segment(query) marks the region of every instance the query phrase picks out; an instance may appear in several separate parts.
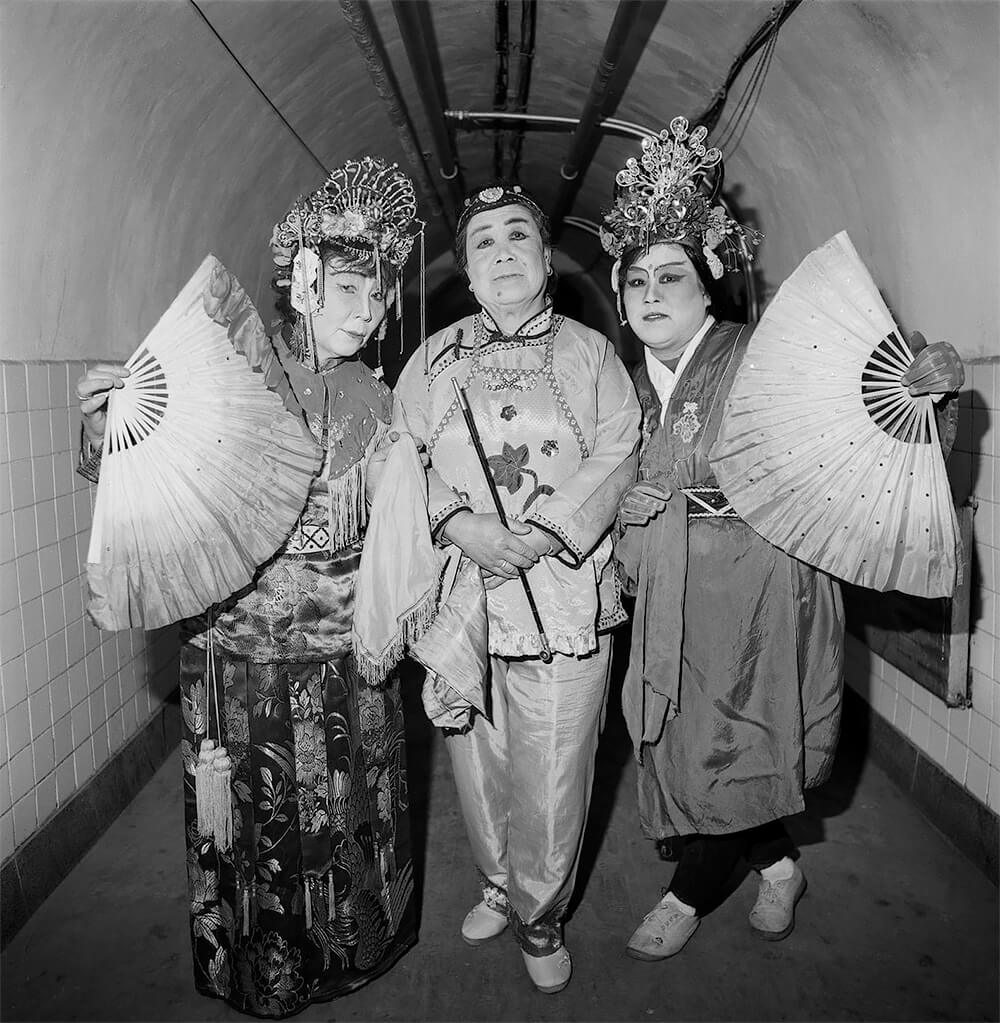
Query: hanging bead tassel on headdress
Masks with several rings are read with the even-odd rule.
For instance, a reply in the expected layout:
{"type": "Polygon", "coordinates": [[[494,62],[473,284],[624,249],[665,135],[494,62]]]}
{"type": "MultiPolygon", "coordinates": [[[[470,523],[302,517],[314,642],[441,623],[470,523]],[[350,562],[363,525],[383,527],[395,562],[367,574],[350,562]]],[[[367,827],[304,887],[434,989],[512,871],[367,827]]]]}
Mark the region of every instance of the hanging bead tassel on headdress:
{"type": "Polygon", "coordinates": [[[219,851],[227,851],[232,847],[233,827],[231,786],[232,776],[232,763],[222,742],[221,716],[215,669],[212,633],[212,622],[210,616],[207,646],[207,664],[205,677],[206,695],[205,717],[206,735],[200,746],[198,764],[195,771],[196,805],[199,836],[211,839],[219,851]],[[218,744],[207,735],[211,724],[211,704],[214,695],[216,730],[219,737],[218,744]]]}
{"type": "Polygon", "coordinates": [[[424,226],[422,223],[419,233],[420,297],[419,310],[419,344],[423,346],[424,358],[424,368],[425,376],[429,376],[429,359],[426,328],[426,269],[425,236],[424,226]]]}

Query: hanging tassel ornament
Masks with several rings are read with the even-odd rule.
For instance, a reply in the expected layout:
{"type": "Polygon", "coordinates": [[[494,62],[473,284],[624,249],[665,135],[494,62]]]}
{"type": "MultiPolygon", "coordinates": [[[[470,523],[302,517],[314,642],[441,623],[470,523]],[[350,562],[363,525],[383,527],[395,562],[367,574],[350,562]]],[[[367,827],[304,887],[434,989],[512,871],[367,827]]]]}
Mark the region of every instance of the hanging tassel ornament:
{"type": "Polygon", "coordinates": [[[377,379],[382,379],[384,375],[384,369],[382,363],[382,344],[386,337],[388,317],[383,317],[376,334],[377,354],[377,364],[374,373],[377,379]]]}
{"type": "Polygon", "coordinates": [[[198,829],[200,837],[212,839],[218,851],[228,851],[232,845],[233,829],[231,788],[232,774],[232,761],[221,742],[222,732],[212,638],[212,623],[210,617],[207,646],[206,695],[205,719],[207,730],[211,725],[211,706],[214,696],[216,729],[220,745],[207,735],[201,742],[195,780],[198,829]]]}

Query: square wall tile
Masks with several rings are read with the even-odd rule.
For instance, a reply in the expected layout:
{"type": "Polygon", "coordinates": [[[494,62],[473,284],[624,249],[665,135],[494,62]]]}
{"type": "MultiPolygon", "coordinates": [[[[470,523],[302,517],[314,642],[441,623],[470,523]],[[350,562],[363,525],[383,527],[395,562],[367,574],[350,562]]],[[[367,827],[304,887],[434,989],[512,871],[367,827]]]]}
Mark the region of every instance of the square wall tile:
{"type": "Polygon", "coordinates": [[[4,709],[8,710],[27,698],[28,689],[24,655],[20,656],[4,663],[0,671],[0,687],[2,687],[3,703],[4,709]]]}
{"type": "Polygon", "coordinates": [[[996,813],[1000,815],[1000,769],[991,766],[990,771],[989,789],[987,798],[989,807],[996,813]]]}
{"type": "Polygon", "coordinates": [[[973,709],[970,713],[970,724],[968,744],[971,751],[989,761],[992,729],[992,723],[987,717],[973,709]]]}
{"type": "Polygon", "coordinates": [[[0,815],[0,859],[4,859],[14,852],[15,846],[13,819],[13,811],[0,815]]]}
{"type": "Polygon", "coordinates": [[[29,694],[33,695],[47,687],[50,680],[46,647],[45,643],[39,643],[24,653],[24,658],[28,689],[29,694]]]}
{"type": "Polygon", "coordinates": [[[12,460],[8,467],[10,483],[9,493],[10,497],[10,508],[15,509],[34,505],[34,478],[30,458],[24,458],[16,461],[12,460]]]}
{"type": "Polygon", "coordinates": [[[47,411],[51,408],[48,365],[40,363],[25,363],[25,369],[28,409],[35,410],[47,411]]]}
{"type": "Polygon", "coordinates": [[[73,753],[74,768],[77,786],[82,787],[94,775],[95,771],[92,743],[89,739],[73,753]]]}
{"type": "Polygon", "coordinates": [[[58,765],[55,771],[57,799],[59,806],[64,805],[72,796],[76,790],[75,772],[73,759],[70,755],[58,765]]]}
{"type": "Polygon", "coordinates": [[[30,793],[14,804],[13,810],[15,843],[18,845],[25,841],[37,828],[37,812],[34,794],[30,793]]]}
{"type": "Polygon", "coordinates": [[[911,722],[911,728],[909,737],[916,746],[923,751],[927,752],[929,740],[930,719],[928,715],[915,706],[911,722]]]}
{"type": "MultiPolygon", "coordinates": [[[[15,541],[13,512],[0,512],[0,564],[6,564],[15,558],[15,541]]],[[[5,570],[0,577],[0,585],[5,590],[12,593],[16,591],[16,586],[13,579],[8,578],[8,574],[5,570]]],[[[4,481],[0,481],[1,486],[4,481]]]]}
{"type": "Polygon", "coordinates": [[[965,784],[966,768],[969,757],[969,748],[951,736],[948,740],[946,757],[944,766],[947,772],[961,784],[965,784]]]}
{"type": "Polygon", "coordinates": [[[26,371],[24,364],[8,362],[3,364],[3,382],[6,412],[26,411],[28,407],[26,371]]]}
{"type": "Polygon", "coordinates": [[[43,733],[51,730],[52,723],[50,697],[47,687],[41,691],[29,697],[30,734],[33,743],[43,733]]]}
{"type": "Polygon", "coordinates": [[[31,792],[35,783],[34,765],[31,746],[24,748],[11,759],[9,767],[9,783],[13,802],[17,802],[31,792]]]}
{"type": "Polygon", "coordinates": [[[24,648],[27,650],[43,641],[45,637],[43,611],[41,598],[38,597],[23,604],[22,611],[22,625],[24,641],[24,648]]]}
{"type": "Polygon", "coordinates": [[[57,804],[57,787],[56,776],[53,771],[40,781],[36,789],[36,804],[38,825],[43,824],[55,811],[57,804]]]}
{"type": "Polygon", "coordinates": [[[67,406],[69,402],[69,384],[67,370],[67,364],[63,362],[52,362],[47,365],[49,381],[50,408],[54,409],[67,406]]]}
{"type": "Polygon", "coordinates": [[[34,409],[28,412],[28,425],[31,448],[31,457],[36,460],[50,459],[53,451],[52,442],[51,417],[48,409],[34,409]]]}
{"type": "Polygon", "coordinates": [[[13,756],[23,749],[29,746],[31,740],[28,702],[26,699],[14,706],[6,709],[4,718],[6,727],[8,755],[13,756]]]}
{"type": "Polygon", "coordinates": [[[56,722],[66,717],[71,709],[68,677],[65,671],[53,679],[49,690],[53,721],[56,722]]]}
{"type": "Polygon", "coordinates": [[[70,713],[72,732],[73,746],[74,750],[80,749],[84,743],[89,741],[93,732],[91,725],[89,706],[85,700],[73,708],[70,713]]]}
{"type": "Polygon", "coordinates": [[[52,730],[50,728],[33,742],[34,763],[36,783],[51,772],[55,765],[54,743],[52,730]]]}
{"type": "Polygon", "coordinates": [[[27,411],[20,412],[8,412],[5,417],[6,423],[9,461],[13,463],[22,460],[28,461],[32,457],[31,446],[30,423],[27,411]]]}
{"type": "Polygon", "coordinates": [[[990,777],[989,767],[984,760],[974,754],[970,754],[966,778],[966,786],[978,800],[986,802],[990,777]]]}
{"type": "Polygon", "coordinates": [[[74,749],[71,716],[68,712],[53,724],[53,741],[55,760],[57,764],[70,757],[74,749]]]}

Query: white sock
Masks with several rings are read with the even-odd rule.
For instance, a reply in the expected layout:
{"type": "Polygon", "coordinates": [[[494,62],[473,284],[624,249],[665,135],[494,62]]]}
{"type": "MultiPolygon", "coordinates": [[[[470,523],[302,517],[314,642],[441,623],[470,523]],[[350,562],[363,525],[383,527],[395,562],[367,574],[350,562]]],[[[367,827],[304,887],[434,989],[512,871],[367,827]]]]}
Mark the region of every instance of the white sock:
{"type": "Polygon", "coordinates": [[[770,866],[762,869],[760,872],[762,878],[770,882],[788,880],[793,876],[794,870],[794,863],[787,855],[770,866]]]}
{"type": "Polygon", "coordinates": [[[673,892],[668,892],[662,902],[669,903],[677,907],[681,912],[690,917],[693,917],[697,914],[695,909],[679,899],[673,892]]]}

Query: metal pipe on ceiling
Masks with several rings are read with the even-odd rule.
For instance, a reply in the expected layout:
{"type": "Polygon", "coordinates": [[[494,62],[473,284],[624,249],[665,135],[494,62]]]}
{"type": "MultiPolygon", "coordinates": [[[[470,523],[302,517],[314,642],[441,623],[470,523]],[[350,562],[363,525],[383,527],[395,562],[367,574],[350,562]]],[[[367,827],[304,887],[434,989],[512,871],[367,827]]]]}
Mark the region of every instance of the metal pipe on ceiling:
{"type": "MultiPolygon", "coordinates": [[[[495,66],[493,108],[494,112],[506,112],[508,103],[509,75],[509,0],[495,0],[495,27],[494,31],[495,53],[495,66]]],[[[504,177],[504,132],[496,130],[493,139],[493,176],[497,179],[504,177]]]]}
{"type": "MultiPolygon", "coordinates": [[[[520,113],[526,112],[530,90],[530,84],[534,53],[537,16],[537,0],[522,0],[521,11],[517,90],[513,111],[520,113]]],[[[511,144],[511,163],[510,176],[513,181],[518,182],[520,178],[520,167],[524,136],[524,127],[522,123],[511,144]]]]}
{"type": "Polygon", "coordinates": [[[404,154],[409,162],[418,185],[425,195],[431,216],[443,217],[444,213],[440,197],[428,169],[396,80],[385,54],[385,50],[367,0],[340,0],[340,8],[363,58],[376,91],[385,105],[389,119],[395,128],[404,154]]]}
{"type": "Polygon", "coordinates": [[[628,83],[667,0],[620,0],[577,128],[561,170],[562,183],[552,213],[553,237],[558,237],[563,217],[568,213],[600,139],[599,122],[615,108],[628,83]]]}
{"type": "MultiPolygon", "coordinates": [[[[526,130],[574,132],[581,120],[575,117],[508,112],[444,110],[445,118],[455,121],[459,127],[469,131],[486,128],[491,121],[502,122],[522,122],[522,127],[526,130]]],[[[598,129],[607,134],[639,139],[656,136],[656,132],[634,123],[615,118],[603,118],[598,124],[598,129]]]]}
{"type": "Polygon", "coordinates": [[[447,103],[431,16],[426,0],[393,0],[393,8],[415,82],[430,128],[440,176],[448,182],[448,188],[454,207],[459,209],[465,194],[464,182],[458,161],[452,129],[443,116],[447,103]]]}

